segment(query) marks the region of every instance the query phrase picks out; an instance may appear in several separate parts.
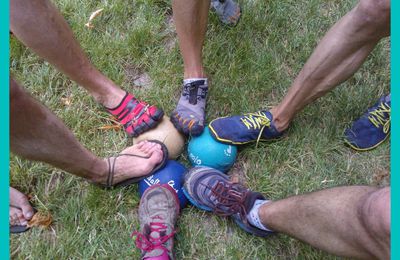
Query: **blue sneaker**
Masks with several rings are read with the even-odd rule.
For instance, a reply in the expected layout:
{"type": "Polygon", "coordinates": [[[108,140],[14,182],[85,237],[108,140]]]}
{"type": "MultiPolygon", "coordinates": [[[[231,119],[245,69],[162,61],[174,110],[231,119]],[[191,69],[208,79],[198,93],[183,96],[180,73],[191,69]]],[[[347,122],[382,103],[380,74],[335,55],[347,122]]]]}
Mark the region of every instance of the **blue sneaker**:
{"type": "Polygon", "coordinates": [[[381,98],[373,107],[369,108],[367,112],[357,120],[353,122],[351,127],[345,130],[345,143],[355,150],[360,151],[365,151],[370,150],[375,148],[382,143],[389,137],[390,133],[390,120],[391,106],[390,95],[381,98]]]}
{"type": "Polygon", "coordinates": [[[279,131],[274,127],[272,114],[268,111],[259,111],[252,113],[248,113],[241,115],[217,118],[210,122],[209,127],[214,138],[220,142],[237,145],[244,144],[256,141],[266,141],[279,139],[284,133],[279,131]]]}
{"type": "Polygon", "coordinates": [[[194,206],[207,211],[211,211],[220,216],[231,216],[238,225],[247,232],[257,236],[264,237],[274,233],[273,232],[265,231],[253,226],[248,222],[247,217],[256,200],[265,200],[264,196],[259,193],[251,191],[239,183],[230,182],[228,176],[221,172],[215,169],[207,167],[195,167],[188,171],[185,177],[185,182],[183,190],[188,199],[194,206]]]}

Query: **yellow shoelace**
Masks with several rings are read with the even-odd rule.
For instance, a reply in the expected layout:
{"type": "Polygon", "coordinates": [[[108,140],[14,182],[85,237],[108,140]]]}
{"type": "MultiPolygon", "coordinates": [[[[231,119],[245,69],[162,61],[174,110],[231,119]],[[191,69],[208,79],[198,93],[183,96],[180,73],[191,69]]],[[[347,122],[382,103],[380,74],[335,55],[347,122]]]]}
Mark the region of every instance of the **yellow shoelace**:
{"type": "Polygon", "coordinates": [[[382,125],[383,126],[383,130],[385,134],[388,133],[390,126],[390,107],[385,104],[386,103],[381,103],[378,108],[374,111],[370,112],[370,114],[368,117],[368,118],[373,125],[378,128],[382,125]],[[385,118],[385,113],[389,113],[389,117],[387,118],[385,118]]]}
{"type": "Polygon", "coordinates": [[[248,113],[246,114],[240,119],[247,129],[253,129],[257,130],[260,129],[260,132],[257,139],[256,146],[257,147],[262,134],[265,128],[265,127],[269,127],[271,126],[271,122],[269,118],[263,112],[259,111],[258,112],[252,113],[248,113]]]}

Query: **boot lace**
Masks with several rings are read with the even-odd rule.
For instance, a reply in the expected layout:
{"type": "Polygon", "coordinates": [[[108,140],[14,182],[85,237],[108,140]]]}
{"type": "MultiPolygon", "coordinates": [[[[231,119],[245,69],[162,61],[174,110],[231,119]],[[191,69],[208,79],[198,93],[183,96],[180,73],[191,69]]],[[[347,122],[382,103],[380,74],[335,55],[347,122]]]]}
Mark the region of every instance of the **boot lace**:
{"type": "Polygon", "coordinates": [[[214,213],[220,216],[230,216],[238,213],[242,220],[246,221],[247,211],[246,212],[245,202],[247,195],[249,191],[241,185],[237,183],[232,183],[228,182],[228,183],[220,181],[212,187],[207,187],[211,190],[211,194],[216,198],[216,202],[214,210],[214,213]]]}

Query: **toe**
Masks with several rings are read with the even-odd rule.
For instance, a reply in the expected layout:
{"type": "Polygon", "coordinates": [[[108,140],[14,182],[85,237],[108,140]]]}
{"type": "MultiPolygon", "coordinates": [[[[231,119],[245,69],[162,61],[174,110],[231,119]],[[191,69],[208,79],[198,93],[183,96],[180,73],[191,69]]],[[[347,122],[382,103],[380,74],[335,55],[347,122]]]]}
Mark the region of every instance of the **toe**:
{"type": "Polygon", "coordinates": [[[163,152],[160,145],[158,143],[157,146],[153,147],[153,149],[151,151],[150,162],[148,162],[152,164],[151,170],[152,169],[158,164],[162,161],[163,157],[163,152]]]}
{"type": "Polygon", "coordinates": [[[9,212],[9,219],[10,225],[15,226],[22,226],[27,225],[27,219],[25,219],[22,210],[15,207],[10,207],[9,212]]]}
{"type": "Polygon", "coordinates": [[[22,193],[15,189],[11,187],[10,187],[9,191],[10,199],[10,205],[11,205],[17,208],[20,208],[23,214],[25,219],[30,220],[34,214],[33,209],[28,200],[26,196],[22,193]]]}
{"type": "Polygon", "coordinates": [[[33,217],[34,213],[33,209],[29,203],[28,202],[21,205],[21,208],[25,219],[29,220],[33,217]]]}

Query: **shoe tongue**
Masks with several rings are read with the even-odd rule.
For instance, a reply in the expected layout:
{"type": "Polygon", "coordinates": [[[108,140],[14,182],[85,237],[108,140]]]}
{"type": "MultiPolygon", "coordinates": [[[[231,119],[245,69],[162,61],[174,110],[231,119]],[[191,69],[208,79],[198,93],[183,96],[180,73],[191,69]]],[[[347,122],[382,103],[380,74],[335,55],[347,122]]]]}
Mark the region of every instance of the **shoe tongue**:
{"type": "Polygon", "coordinates": [[[154,239],[159,239],[160,238],[160,234],[161,233],[154,231],[150,233],[150,237],[154,239]]]}

